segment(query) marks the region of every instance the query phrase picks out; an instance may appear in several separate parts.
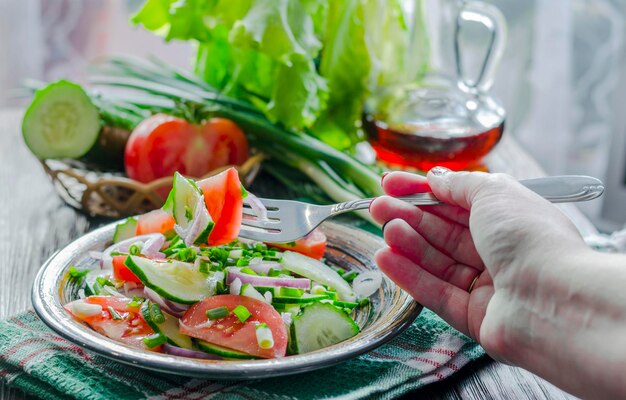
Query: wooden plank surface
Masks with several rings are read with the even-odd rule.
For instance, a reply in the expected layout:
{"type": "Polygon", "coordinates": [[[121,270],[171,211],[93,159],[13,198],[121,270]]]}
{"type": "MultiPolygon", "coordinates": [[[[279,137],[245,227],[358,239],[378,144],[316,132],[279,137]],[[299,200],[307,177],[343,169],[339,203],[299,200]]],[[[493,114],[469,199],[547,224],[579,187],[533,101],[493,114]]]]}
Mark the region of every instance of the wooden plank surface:
{"type": "MultiPolygon", "coordinates": [[[[36,273],[44,261],[55,251],[71,241],[107,221],[89,218],[64,204],[56,194],[41,167],[22,142],[20,131],[21,112],[14,110],[0,110],[0,318],[5,318],[30,308],[30,289],[36,273]]],[[[570,399],[571,397],[548,383],[524,370],[512,367],[485,358],[468,366],[450,379],[421,389],[404,397],[408,398],[461,399],[570,399]]],[[[542,171],[531,158],[524,154],[513,141],[507,138],[498,147],[496,151],[488,160],[492,170],[506,172],[520,178],[543,175],[542,171]]],[[[593,228],[574,207],[566,207],[565,211],[575,220],[582,230],[592,232],[593,228]]],[[[21,392],[10,389],[0,382],[0,399],[12,400],[26,398],[21,392]]]]}

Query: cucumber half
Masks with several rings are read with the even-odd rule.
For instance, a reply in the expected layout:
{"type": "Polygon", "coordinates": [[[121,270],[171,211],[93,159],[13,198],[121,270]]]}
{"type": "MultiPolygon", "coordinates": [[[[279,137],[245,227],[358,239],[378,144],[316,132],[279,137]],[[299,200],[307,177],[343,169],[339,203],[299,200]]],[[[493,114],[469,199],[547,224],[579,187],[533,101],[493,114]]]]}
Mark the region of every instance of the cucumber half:
{"type": "Polygon", "coordinates": [[[206,243],[214,225],[214,222],[208,211],[204,202],[203,194],[193,181],[176,172],[174,176],[173,185],[172,189],[164,206],[163,210],[169,213],[174,217],[177,227],[175,227],[176,231],[184,240],[187,245],[196,244],[202,244],[206,243]]]}
{"type": "Polygon", "coordinates": [[[218,355],[225,358],[234,359],[257,359],[259,358],[236,350],[235,350],[207,342],[202,340],[196,339],[196,343],[199,349],[205,352],[218,355]]]}
{"type": "Polygon", "coordinates": [[[193,264],[186,263],[174,260],[167,262],[156,262],[146,258],[135,256],[128,256],[125,261],[125,265],[140,279],[142,283],[162,296],[172,301],[185,304],[193,304],[209,296],[215,295],[215,288],[207,284],[207,276],[199,271],[193,264]]]}
{"type": "Polygon", "coordinates": [[[58,158],[79,158],[86,154],[96,143],[101,129],[101,124],[98,110],[84,90],[77,84],[64,80],[60,80],[45,87],[36,92],[33,100],[25,113],[22,124],[22,131],[25,142],[34,155],[41,159],[58,158]]]}
{"type": "Polygon", "coordinates": [[[136,236],[137,219],[133,217],[128,217],[125,221],[120,223],[116,225],[115,231],[113,237],[113,242],[117,243],[123,240],[129,239],[136,236]]]}
{"type": "Polygon", "coordinates": [[[343,311],[330,304],[316,302],[302,309],[302,313],[294,318],[290,328],[290,351],[300,354],[313,351],[330,346],[345,340],[354,336],[361,330],[353,319],[343,311]]]}
{"type": "Polygon", "coordinates": [[[150,307],[153,303],[149,301],[145,301],[142,306],[140,311],[141,311],[143,317],[150,326],[155,332],[164,335],[169,343],[178,347],[189,349],[194,349],[192,339],[188,336],[184,335],[179,332],[179,324],[178,319],[161,310],[165,320],[161,323],[156,323],[153,318],[150,312],[150,307]]]}

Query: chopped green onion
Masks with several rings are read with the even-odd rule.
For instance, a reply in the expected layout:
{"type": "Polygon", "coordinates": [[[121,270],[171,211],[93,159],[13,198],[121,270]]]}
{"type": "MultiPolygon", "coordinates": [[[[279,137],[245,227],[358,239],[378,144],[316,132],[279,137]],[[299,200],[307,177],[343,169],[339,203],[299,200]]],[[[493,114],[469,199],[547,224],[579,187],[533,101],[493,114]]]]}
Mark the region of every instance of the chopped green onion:
{"type": "Polygon", "coordinates": [[[282,296],[293,297],[300,297],[304,294],[304,290],[302,289],[286,287],[281,287],[280,292],[282,296]]]}
{"type": "Polygon", "coordinates": [[[316,284],[314,285],[313,285],[310,291],[313,294],[317,294],[319,295],[326,294],[326,290],[324,286],[316,284]]]}
{"type": "Polygon", "coordinates": [[[128,306],[131,307],[137,307],[139,306],[143,303],[144,299],[140,297],[136,296],[133,296],[132,300],[128,303],[128,306]]]}
{"type": "Polygon", "coordinates": [[[111,281],[106,278],[102,277],[97,277],[95,281],[103,287],[106,286],[110,286],[115,287],[115,286],[111,281]]]}
{"type": "Polygon", "coordinates": [[[191,221],[193,218],[193,214],[191,210],[188,206],[185,206],[185,219],[186,217],[187,221],[191,221]]]}
{"type": "Polygon", "coordinates": [[[69,270],[69,274],[71,279],[72,280],[79,284],[82,283],[83,279],[90,271],[89,269],[79,270],[74,267],[75,266],[70,266],[69,270]]]}
{"type": "Polygon", "coordinates": [[[342,278],[348,282],[349,283],[351,283],[358,275],[359,274],[355,271],[350,271],[352,272],[348,272],[342,275],[342,278]]]}
{"type": "Polygon", "coordinates": [[[261,242],[259,242],[254,244],[254,248],[255,250],[260,252],[263,251],[267,251],[267,245],[261,242]]]}
{"type": "Polygon", "coordinates": [[[232,310],[233,314],[235,314],[242,323],[246,321],[251,315],[249,311],[246,307],[242,305],[239,305],[232,310]]]}
{"type": "Polygon", "coordinates": [[[244,255],[244,250],[238,249],[240,250],[232,250],[230,251],[228,256],[231,258],[238,259],[243,257],[244,255]]]}
{"type": "Polygon", "coordinates": [[[343,275],[345,272],[345,270],[341,268],[337,268],[336,271],[339,275],[343,275]]]}
{"type": "Polygon", "coordinates": [[[272,332],[269,328],[265,323],[260,323],[255,327],[256,336],[258,344],[261,349],[270,349],[274,347],[274,342],[272,332]]]}
{"type": "Polygon", "coordinates": [[[240,184],[241,192],[242,199],[244,199],[248,196],[248,192],[247,191],[243,185],[244,184],[240,184]]]}
{"type": "Polygon", "coordinates": [[[277,277],[281,274],[282,270],[278,269],[270,268],[268,271],[267,276],[272,277],[277,277]]]}
{"type": "Polygon", "coordinates": [[[296,246],[296,242],[294,241],[289,242],[285,243],[282,245],[290,247],[294,247],[296,246]]]}
{"type": "Polygon", "coordinates": [[[212,261],[210,265],[210,271],[223,271],[223,266],[221,262],[216,261],[212,261]]]}
{"type": "Polygon", "coordinates": [[[122,318],[120,314],[111,306],[108,306],[107,308],[113,320],[122,320],[122,318]]]}
{"type": "Polygon", "coordinates": [[[152,348],[166,343],[167,341],[167,337],[159,333],[155,333],[155,334],[148,336],[143,339],[143,341],[147,347],[152,348]]]}
{"type": "Polygon", "coordinates": [[[206,314],[209,320],[214,320],[223,318],[228,316],[229,314],[228,308],[226,306],[222,306],[220,307],[214,308],[206,311],[206,314]]]}
{"type": "Polygon", "coordinates": [[[241,267],[249,265],[249,260],[247,259],[241,258],[237,260],[236,265],[236,266],[241,267]]]}
{"type": "Polygon", "coordinates": [[[194,262],[197,256],[196,250],[193,248],[185,248],[183,249],[179,249],[177,253],[176,254],[176,258],[184,262],[194,262]]]}
{"type": "Polygon", "coordinates": [[[199,272],[203,273],[208,274],[210,270],[209,265],[209,261],[208,261],[204,259],[200,259],[198,269],[199,267],[199,272]]]}
{"type": "Polygon", "coordinates": [[[114,256],[118,256],[123,255],[125,254],[117,251],[113,251],[108,254],[113,257],[114,256]]]}
{"type": "Polygon", "coordinates": [[[150,305],[149,312],[151,318],[155,323],[160,324],[164,322],[165,322],[165,317],[162,312],[158,304],[154,303],[150,305]]]}
{"type": "Polygon", "coordinates": [[[178,249],[184,248],[186,247],[184,242],[179,236],[175,236],[170,242],[169,246],[167,249],[163,250],[163,253],[168,257],[174,254],[180,250],[178,249]]]}
{"type": "Polygon", "coordinates": [[[136,244],[132,244],[129,248],[129,254],[132,255],[139,255],[141,251],[141,248],[136,244]]]}
{"type": "Polygon", "coordinates": [[[102,285],[101,285],[97,282],[95,282],[92,287],[93,291],[96,295],[100,295],[102,292],[102,285]]]}
{"type": "Polygon", "coordinates": [[[370,299],[366,297],[366,298],[361,299],[359,302],[359,307],[363,307],[369,305],[370,303],[370,299]]]}
{"type": "Polygon", "coordinates": [[[258,275],[255,271],[247,267],[243,267],[245,268],[241,268],[240,272],[251,275],[258,275]]]}

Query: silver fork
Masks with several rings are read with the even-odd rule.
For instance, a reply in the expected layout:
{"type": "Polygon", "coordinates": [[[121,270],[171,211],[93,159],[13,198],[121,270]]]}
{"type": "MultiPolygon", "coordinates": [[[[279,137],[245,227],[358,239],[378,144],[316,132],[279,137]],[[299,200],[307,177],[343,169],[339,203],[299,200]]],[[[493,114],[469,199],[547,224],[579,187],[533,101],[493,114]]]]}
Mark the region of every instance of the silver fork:
{"type": "MultiPolygon", "coordinates": [[[[243,217],[240,237],[267,242],[281,243],[294,241],[307,235],[326,219],[344,213],[368,208],[373,199],[361,199],[330,205],[318,205],[289,200],[259,199],[267,209],[267,219],[260,219],[248,202],[244,201],[243,217]]],[[[604,190],[603,183],[598,179],[587,176],[553,176],[540,178],[521,180],[520,183],[553,203],[573,202],[591,200],[600,196],[604,190]]],[[[397,198],[413,205],[434,205],[442,203],[431,192],[397,198]]]]}

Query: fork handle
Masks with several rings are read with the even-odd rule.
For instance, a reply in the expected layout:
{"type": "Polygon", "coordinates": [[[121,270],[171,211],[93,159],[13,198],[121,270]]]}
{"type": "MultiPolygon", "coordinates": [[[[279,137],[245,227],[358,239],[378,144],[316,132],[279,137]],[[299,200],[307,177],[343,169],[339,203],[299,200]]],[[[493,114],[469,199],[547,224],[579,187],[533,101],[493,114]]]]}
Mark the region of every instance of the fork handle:
{"type": "MultiPolygon", "coordinates": [[[[588,176],[568,175],[564,176],[555,176],[521,180],[518,182],[553,203],[558,203],[584,201],[595,199],[603,193],[604,189],[603,183],[599,179],[588,176]]],[[[368,199],[360,199],[337,204],[334,205],[330,215],[358,210],[367,209],[374,199],[370,198],[368,199]]],[[[409,196],[397,197],[398,199],[414,205],[432,205],[443,204],[432,192],[425,192],[409,196]]]]}

